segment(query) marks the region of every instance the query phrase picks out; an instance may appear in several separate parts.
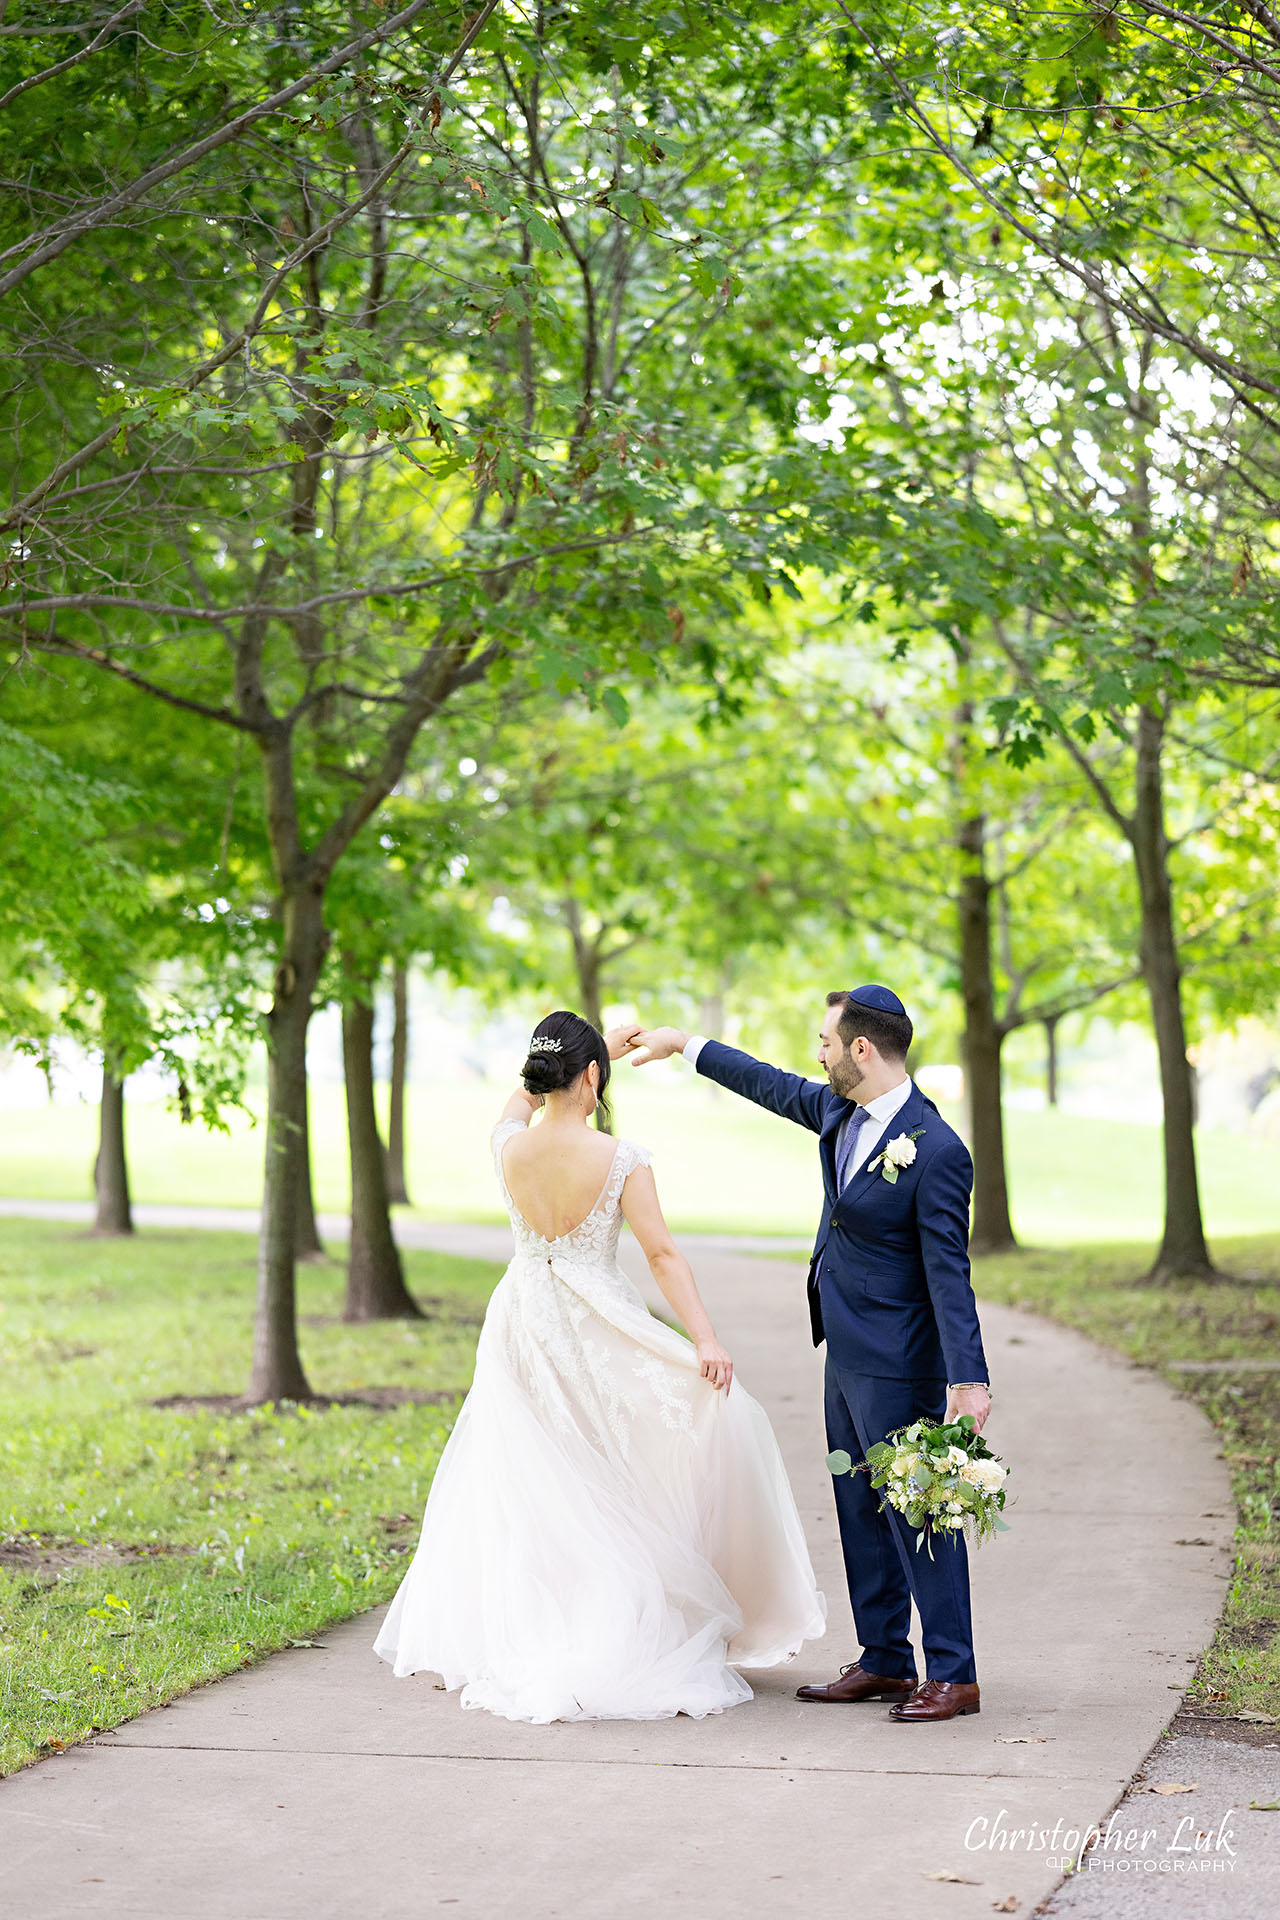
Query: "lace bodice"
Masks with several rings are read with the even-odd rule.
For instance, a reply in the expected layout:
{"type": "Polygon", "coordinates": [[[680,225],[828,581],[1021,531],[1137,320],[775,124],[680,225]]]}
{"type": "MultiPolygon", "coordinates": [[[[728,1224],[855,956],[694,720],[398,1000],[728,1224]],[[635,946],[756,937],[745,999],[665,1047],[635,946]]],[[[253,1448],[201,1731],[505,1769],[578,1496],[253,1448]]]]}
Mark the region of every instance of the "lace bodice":
{"type": "Polygon", "coordinates": [[[626,1138],[618,1141],[606,1183],[589,1213],[572,1231],[550,1240],[538,1233],[517,1208],[505,1181],[502,1157],[506,1141],[527,1128],[527,1122],[513,1119],[500,1122],[492,1134],[492,1144],[498,1181],[511,1222],[517,1255],[530,1255],[544,1261],[551,1255],[560,1259],[587,1260],[607,1265],[615,1261],[622,1221],[621,1194],[629,1173],[652,1162],[649,1151],[626,1138]]]}

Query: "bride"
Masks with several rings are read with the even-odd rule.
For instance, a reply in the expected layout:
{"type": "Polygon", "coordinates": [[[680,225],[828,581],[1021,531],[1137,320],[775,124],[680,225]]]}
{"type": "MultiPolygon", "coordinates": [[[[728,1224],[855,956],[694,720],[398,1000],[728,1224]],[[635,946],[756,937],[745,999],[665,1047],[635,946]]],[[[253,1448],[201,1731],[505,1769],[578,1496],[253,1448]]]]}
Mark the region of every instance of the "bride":
{"type": "Polygon", "coordinates": [[[716,1713],[753,1697],[737,1668],[776,1666],[825,1631],[825,1603],[818,1592],[791,1489],[767,1416],[742,1389],[662,1216],[647,1151],[589,1126],[608,1084],[611,1058],[627,1052],[634,1029],[615,1029],[607,1041],[580,1016],[560,1010],[535,1029],[522,1078],[492,1136],[498,1180],[514,1228],[515,1256],[491,1298],[478,1346],[474,1383],[441,1458],[429,1497],[419,1547],[374,1644],[398,1676],[429,1670],[461,1692],[461,1704],[516,1720],[647,1719],[716,1713]],[[615,1257],[624,1217],[691,1342],[651,1315],[615,1257]]]}

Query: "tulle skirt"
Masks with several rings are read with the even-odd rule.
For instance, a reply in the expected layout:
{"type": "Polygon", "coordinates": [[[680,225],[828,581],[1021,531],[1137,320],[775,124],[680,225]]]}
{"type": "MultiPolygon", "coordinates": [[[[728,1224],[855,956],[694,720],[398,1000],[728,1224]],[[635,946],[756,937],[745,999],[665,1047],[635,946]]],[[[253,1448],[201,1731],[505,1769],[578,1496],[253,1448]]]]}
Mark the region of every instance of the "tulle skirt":
{"type": "Polygon", "coordinates": [[[435,1672],[466,1706],[522,1721],[705,1716],[752,1698],[738,1668],[776,1666],[825,1631],[825,1602],[818,1592],[789,1481],[767,1416],[736,1380],[727,1398],[700,1378],[693,1346],[648,1313],[637,1291],[616,1266],[523,1256],[514,1260],[491,1300],[478,1350],[474,1384],[437,1468],[418,1549],[374,1644],[396,1673],[435,1672]]]}

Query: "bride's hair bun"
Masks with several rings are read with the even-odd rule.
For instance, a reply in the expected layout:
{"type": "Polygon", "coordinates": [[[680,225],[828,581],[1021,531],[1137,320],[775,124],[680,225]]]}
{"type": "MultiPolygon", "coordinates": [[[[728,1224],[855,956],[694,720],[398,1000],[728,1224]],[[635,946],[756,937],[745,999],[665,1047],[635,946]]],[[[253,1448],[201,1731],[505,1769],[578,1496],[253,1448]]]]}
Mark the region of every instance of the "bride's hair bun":
{"type": "Polygon", "coordinates": [[[522,1070],[523,1085],[530,1093],[542,1095],[561,1089],[570,1084],[576,1075],[567,1073],[562,1058],[548,1052],[538,1052],[529,1054],[522,1070]]]}
{"type": "Polygon", "coordinates": [[[573,1012],[559,1010],[547,1016],[535,1029],[522,1071],[523,1084],[530,1094],[541,1096],[570,1087],[594,1060],[599,1068],[598,1103],[607,1118],[609,1110],[604,1095],[609,1080],[611,1065],[603,1037],[592,1024],[573,1012]]]}

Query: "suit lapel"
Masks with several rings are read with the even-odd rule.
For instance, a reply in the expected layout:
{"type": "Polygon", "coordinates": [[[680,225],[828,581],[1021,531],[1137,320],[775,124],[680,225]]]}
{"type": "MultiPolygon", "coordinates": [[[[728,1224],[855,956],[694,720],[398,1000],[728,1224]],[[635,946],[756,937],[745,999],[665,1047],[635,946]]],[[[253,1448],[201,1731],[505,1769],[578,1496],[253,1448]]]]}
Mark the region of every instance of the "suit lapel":
{"type": "Polygon", "coordinates": [[[834,1203],[837,1198],[835,1168],[836,1142],[839,1129],[852,1103],[833,1098],[819,1138],[820,1156],[825,1186],[834,1203]]]}
{"type": "Polygon", "coordinates": [[[911,1091],[903,1105],[887,1124],[867,1159],[848,1182],[838,1203],[842,1205],[865,1194],[873,1181],[881,1177],[879,1165],[871,1172],[872,1165],[877,1162],[886,1145],[901,1133],[910,1133],[923,1123],[927,1102],[917,1085],[912,1080],[911,1091]]]}

